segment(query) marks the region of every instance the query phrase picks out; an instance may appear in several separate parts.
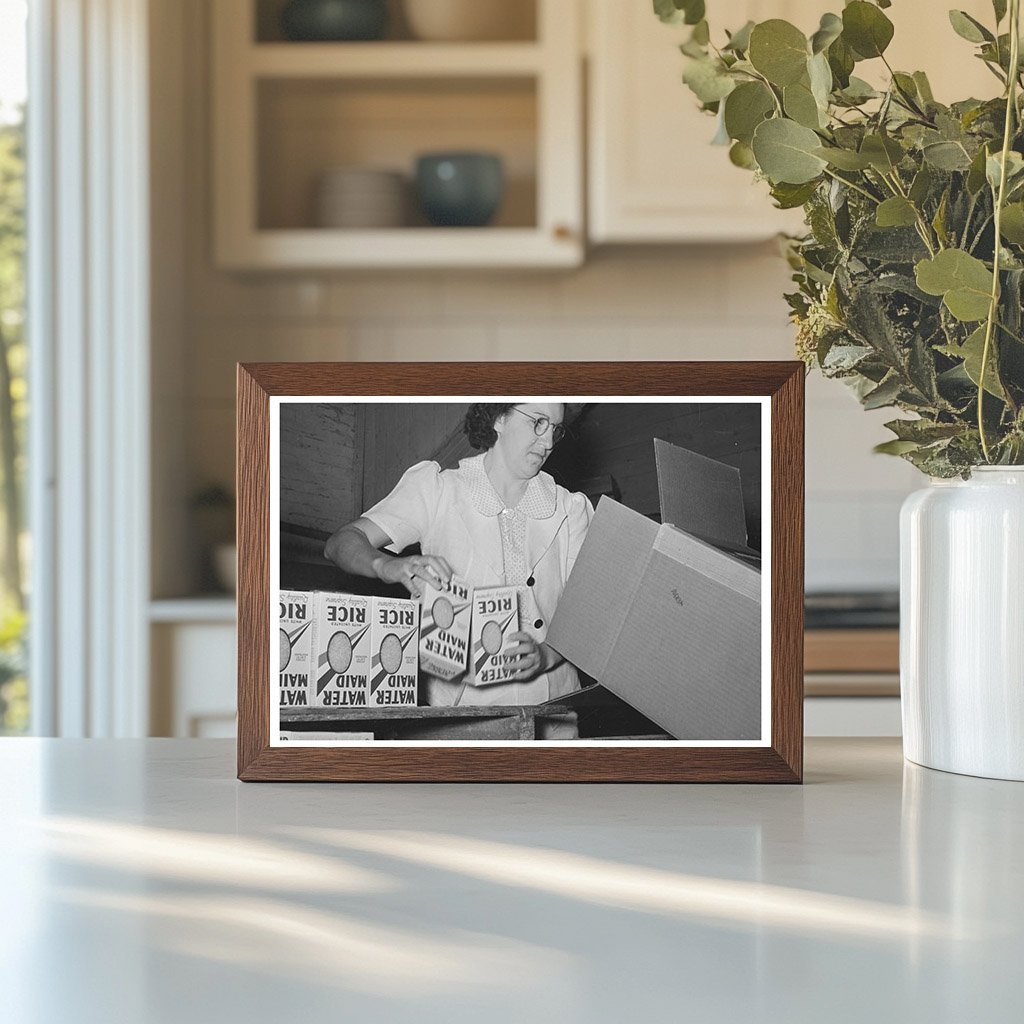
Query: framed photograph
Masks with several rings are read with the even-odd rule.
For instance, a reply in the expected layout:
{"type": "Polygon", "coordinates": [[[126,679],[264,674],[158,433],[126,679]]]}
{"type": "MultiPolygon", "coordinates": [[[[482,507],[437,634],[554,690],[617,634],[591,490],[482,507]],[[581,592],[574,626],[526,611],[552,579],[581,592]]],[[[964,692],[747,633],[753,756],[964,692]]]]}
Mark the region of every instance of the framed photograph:
{"type": "Polygon", "coordinates": [[[803,525],[803,365],[797,362],[635,363],[391,363],[247,364],[238,367],[238,775],[241,780],[375,781],[800,782],[802,775],[803,525]]]}

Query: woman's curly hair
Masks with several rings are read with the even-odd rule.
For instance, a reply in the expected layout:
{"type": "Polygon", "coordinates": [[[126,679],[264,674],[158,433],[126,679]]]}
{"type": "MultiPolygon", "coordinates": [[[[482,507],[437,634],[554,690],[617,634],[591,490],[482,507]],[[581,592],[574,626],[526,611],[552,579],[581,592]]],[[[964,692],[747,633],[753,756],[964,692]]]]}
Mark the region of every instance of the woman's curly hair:
{"type": "Polygon", "coordinates": [[[493,404],[477,403],[471,405],[465,417],[463,430],[473,448],[477,450],[489,450],[497,442],[497,436],[494,425],[498,418],[514,408],[514,404],[493,404]]]}

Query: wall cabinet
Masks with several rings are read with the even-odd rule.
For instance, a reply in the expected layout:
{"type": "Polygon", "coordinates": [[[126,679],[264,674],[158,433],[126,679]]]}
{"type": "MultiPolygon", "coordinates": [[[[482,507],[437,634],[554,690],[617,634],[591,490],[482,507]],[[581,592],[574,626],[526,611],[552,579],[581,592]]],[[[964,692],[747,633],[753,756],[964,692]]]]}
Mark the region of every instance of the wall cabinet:
{"type": "MultiPolygon", "coordinates": [[[[588,70],[588,219],[592,242],[706,242],[768,239],[781,231],[799,231],[803,221],[799,212],[774,210],[766,184],[753,182],[751,174],[730,164],[726,148],[709,144],[716,131],[715,120],[699,111],[695,99],[680,79],[685,64],[677,46],[688,37],[688,27],[663,25],[653,14],[649,3],[624,3],[619,0],[590,0],[588,70]]],[[[708,4],[712,32],[719,38],[724,28],[739,29],[747,20],[783,16],[804,23],[797,8],[821,8],[820,0],[732,0],[727,4],[708,4]]]]}
{"type": "MultiPolygon", "coordinates": [[[[764,183],[753,182],[751,174],[730,164],[726,148],[709,145],[716,129],[715,120],[700,112],[690,91],[680,82],[684,63],[677,46],[688,37],[689,28],[660,24],[647,2],[588,0],[588,217],[591,242],[703,242],[755,240],[804,229],[801,211],[776,211],[764,183]]],[[[938,99],[947,102],[972,96],[996,95],[998,84],[973,56],[971,44],[954,35],[945,9],[926,0],[901,0],[886,11],[896,27],[895,37],[887,56],[896,69],[926,70],[938,99]]],[[[753,19],[786,18],[810,35],[817,27],[822,12],[844,6],[818,0],[709,0],[707,7],[713,40],[753,19]]],[[[988,24],[993,20],[990,0],[972,0],[958,5],[988,24]]],[[[857,74],[879,85],[888,76],[878,60],[859,64],[857,74]]]]}
{"type": "Polygon", "coordinates": [[[573,266],[583,257],[581,74],[578,5],[564,0],[517,0],[522,5],[536,4],[533,38],[490,42],[434,43],[399,37],[370,42],[294,42],[281,39],[276,16],[281,4],[259,0],[220,0],[211,6],[213,45],[214,246],[217,265],[230,269],[446,266],[450,267],[573,266]],[[338,168],[399,172],[409,187],[418,154],[467,150],[494,152],[502,158],[507,186],[496,221],[482,228],[430,227],[408,190],[406,214],[398,226],[356,229],[319,226],[314,195],[325,174],[338,168]]]}

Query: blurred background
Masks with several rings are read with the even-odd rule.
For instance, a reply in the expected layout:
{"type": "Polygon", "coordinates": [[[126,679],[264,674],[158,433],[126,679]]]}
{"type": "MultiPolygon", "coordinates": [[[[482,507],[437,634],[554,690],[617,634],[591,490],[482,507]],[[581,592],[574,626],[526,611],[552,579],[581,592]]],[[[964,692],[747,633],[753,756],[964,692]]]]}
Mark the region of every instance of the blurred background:
{"type": "MultiPolygon", "coordinates": [[[[774,210],[764,191],[710,142],[716,130],[680,82],[682,30],[660,25],[648,0],[195,0],[0,0],[0,565],[0,719],[4,733],[229,736],[234,730],[234,364],[270,360],[714,360],[794,358],[794,336],[783,297],[789,278],[775,235],[802,230],[799,216],[774,210]]],[[[864,734],[899,731],[894,596],[898,581],[898,509],[920,480],[908,464],[872,453],[890,413],[865,413],[840,384],[807,378],[808,732],[864,734]]],[[[897,0],[892,61],[899,67],[902,49],[929,50],[933,89],[941,100],[994,93],[982,67],[973,68],[941,10],[926,0],[897,0]]],[[[825,7],[822,0],[708,0],[713,38],[751,18],[786,17],[811,33],[825,7]]],[[[987,0],[965,7],[987,17],[987,0]]]]}

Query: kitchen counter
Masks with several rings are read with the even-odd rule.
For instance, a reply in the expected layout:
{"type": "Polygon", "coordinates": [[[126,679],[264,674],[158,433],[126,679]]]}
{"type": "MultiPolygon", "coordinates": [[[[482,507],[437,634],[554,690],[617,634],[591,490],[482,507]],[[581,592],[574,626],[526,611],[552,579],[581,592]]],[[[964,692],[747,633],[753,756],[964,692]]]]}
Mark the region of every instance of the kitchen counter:
{"type": "Polygon", "coordinates": [[[805,786],[244,785],[234,781],[234,744],[215,740],[97,741],[12,739],[0,741],[0,865],[5,886],[0,950],[4,1019],[12,1024],[210,1021],[496,1022],[557,1021],[958,1022],[1017,1021],[1024,1012],[1024,785],[949,775],[903,763],[898,740],[808,740],[805,786]]]}

